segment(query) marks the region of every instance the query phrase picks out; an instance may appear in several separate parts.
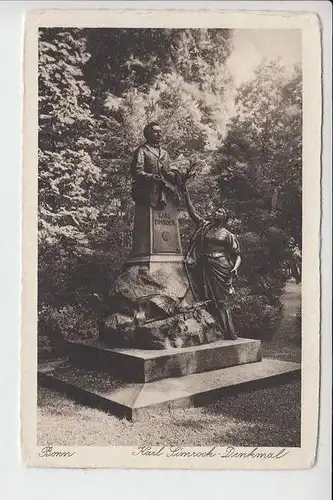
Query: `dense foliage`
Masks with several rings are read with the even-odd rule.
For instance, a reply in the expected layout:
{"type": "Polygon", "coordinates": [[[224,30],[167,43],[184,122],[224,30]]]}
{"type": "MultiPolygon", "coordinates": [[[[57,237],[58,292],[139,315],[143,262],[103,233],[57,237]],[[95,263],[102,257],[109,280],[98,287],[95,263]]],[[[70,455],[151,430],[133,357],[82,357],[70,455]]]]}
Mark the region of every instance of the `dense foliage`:
{"type": "Polygon", "coordinates": [[[285,269],[294,257],[295,249],[301,249],[302,179],[301,175],[302,155],[302,144],[301,140],[302,114],[301,102],[302,90],[300,69],[296,68],[291,80],[286,80],[282,67],[275,63],[266,63],[258,67],[254,79],[240,88],[236,100],[236,113],[229,125],[227,136],[215,156],[214,170],[218,177],[221,196],[232,215],[233,230],[239,233],[244,256],[235,305],[235,311],[241,330],[245,334],[268,333],[274,329],[280,313],[280,298],[285,282],[285,269]]]}
{"type": "MultiPolygon", "coordinates": [[[[258,68],[255,79],[236,89],[226,63],[232,49],[230,30],[167,30],[41,29],[39,48],[39,329],[41,339],[61,340],[62,334],[92,334],[101,306],[95,295],[103,297],[130,250],[133,207],[130,195],[129,165],[133,149],[143,141],[142,128],[150,120],[159,120],[165,132],[165,142],[174,163],[182,168],[195,160],[198,173],[188,186],[198,210],[205,214],[222,199],[230,209],[230,228],[242,237],[243,263],[237,286],[235,310],[241,332],[262,335],[276,326],[280,312],[280,297],[284,282],[283,269],[295,245],[301,246],[301,71],[296,68],[293,77],[287,78],[282,68],[272,63],[264,63],[258,68]]],[[[185,212],[181,210],[180,217],[184,246],[192,229],[185,212]]]]}

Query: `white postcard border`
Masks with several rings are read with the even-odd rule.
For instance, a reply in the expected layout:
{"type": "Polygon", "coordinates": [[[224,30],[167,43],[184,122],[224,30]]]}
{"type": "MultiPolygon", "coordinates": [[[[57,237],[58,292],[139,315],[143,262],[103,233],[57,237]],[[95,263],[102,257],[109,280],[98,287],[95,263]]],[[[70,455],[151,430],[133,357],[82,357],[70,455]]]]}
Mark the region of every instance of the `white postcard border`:
{"type": "MultiPolygon", "coordinates": [[[[320,288],[319,272],[320,228],[321,85],[320,35],[318,18],[312,13],[271,13],[184,11],[153,11],[142,13],[131,11],[63,11],[59,10],[30,13],[27,18],[25,40],[24,85],[23,202],[23,271],[21,359],[21,422],[23,459],[27,465],[39,467],[128,468],[139,468],[260,469],[298,469],[311,467],[315,460],[318,431],[319,362],[320,288]],[[164,455],[152,457],[132,455],[137,451],[137,447],[70,447],[60,449],[74,454],[70,457],[46,458],[40,456],[42,447],[36,445],[36,334],[37,286],[36,282],[37,242],[37,174],[37,26],[75,26],[150,27],[157,26],[208,27],[285,28],[303,30],[304,129],[303,172],[303,226],[304,236],[302,294],[302,321],[303,325],[302,368],[302,444],[300,448],[287,448],[288,453],[278,460],[243,460],[230,458],[226,461],[219,455],[211,458],[169,459],[164,455]]],[[[279,453],[282,449],[260,448],[263,453],[279,453]]],[[[212,447],[189,447],[192,452],[208,450],[212,447]]],[[[236,448],[243,453],[250,452],[252,448],[236,448]]],[[[226,448],[217,449],[222,455],[226,448]]]]}

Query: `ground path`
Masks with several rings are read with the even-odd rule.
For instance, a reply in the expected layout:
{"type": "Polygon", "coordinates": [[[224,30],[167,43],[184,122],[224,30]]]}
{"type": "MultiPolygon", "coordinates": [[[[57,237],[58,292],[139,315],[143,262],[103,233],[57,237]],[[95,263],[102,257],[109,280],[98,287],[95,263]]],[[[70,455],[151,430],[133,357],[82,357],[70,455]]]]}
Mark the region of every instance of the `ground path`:
{"type": "Polygon", "coordinates": [[[300,362],[301,358],[301,332],[297,324],[297,314],[299,313],[301,304],[301,284],[296,284],[294,280],[291,280],[287,282],[282,300],[284,307],[284,315],[282,320],[280,326],[275,333],[272,339],[267,342],[263,342],[263,353],[265,357],[272,357],[283,360],[300,362]]]}

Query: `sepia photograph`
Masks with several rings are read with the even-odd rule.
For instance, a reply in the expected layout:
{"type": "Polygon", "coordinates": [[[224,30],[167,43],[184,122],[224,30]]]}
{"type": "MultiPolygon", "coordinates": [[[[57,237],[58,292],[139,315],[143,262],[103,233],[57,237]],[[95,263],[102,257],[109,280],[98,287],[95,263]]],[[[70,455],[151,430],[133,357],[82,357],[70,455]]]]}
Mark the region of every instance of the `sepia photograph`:
{"type": "MultiPolygon", "coordinates": [[[[36,202],[37,237],[36,284],[36,444],[40,459],[69,458],[75,447],[132,447],[132,459],[156,455],[179,459],[213,455],[222,459],[264,459],[275,462],[304,444],[302,424],[304,344],[303,283],[306,278],[303,260],[304,230],[315,229],[318,222],[304,224],[304,92],[302,28],[290,27],[216,27],[125,27],[46,25],[39,23],[37,33],[38,60],[36,202]]],[[[312,309],[316,312],[318,296],[314,295],[312,309]]],[[[319,389],[313,376],[313,395],[319,389]]]]}

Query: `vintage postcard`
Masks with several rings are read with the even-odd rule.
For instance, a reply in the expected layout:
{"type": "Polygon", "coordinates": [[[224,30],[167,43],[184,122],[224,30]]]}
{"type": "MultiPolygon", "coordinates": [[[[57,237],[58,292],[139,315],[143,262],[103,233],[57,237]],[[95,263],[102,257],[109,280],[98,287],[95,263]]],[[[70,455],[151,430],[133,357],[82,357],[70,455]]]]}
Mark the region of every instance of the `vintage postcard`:
{"type": "Polygon", "coordinates": [[[320,265],[321,79],[320,25],[316,15],[308,12],[267,12],[92,10],[48,10],[28,12],[25,23],[23,93],[23,273],[21,357],[21,445],[23,462],[30,467],[94,468],[305,469],[315,464],[318,432],[320,354],[320,265]]]}

